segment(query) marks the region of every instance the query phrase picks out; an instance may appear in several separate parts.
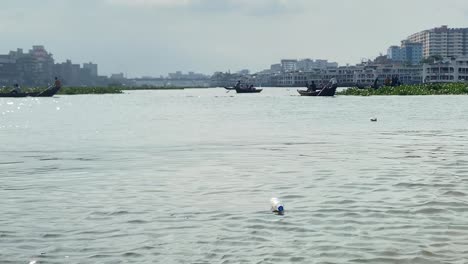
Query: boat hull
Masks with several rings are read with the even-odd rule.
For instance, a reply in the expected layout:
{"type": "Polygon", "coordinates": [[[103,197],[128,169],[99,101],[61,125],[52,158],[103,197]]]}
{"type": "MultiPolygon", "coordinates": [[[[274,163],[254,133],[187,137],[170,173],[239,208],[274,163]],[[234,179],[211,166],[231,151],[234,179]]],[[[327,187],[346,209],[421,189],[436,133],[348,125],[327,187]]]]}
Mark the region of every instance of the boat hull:
{"type": "Polygon", "coordinates": [[[236,92],[239,93],[259,93],[263,91],[263,89],[258,89],[254,88],[256,89],[236,89],[236,92]]]}
{"type": "Polygon", "coordinates": [[[249,89],[237,88],[231,87],[233,88],[229,87],[224,87],[225,89],[229,91],[234,90],[238,93],[259,93],[263,91],[263,89],[255,89],[257,88],[249,89]]]}
{"type": "Polygon", "coordinates": [[[55,95],[60,89],[60,87],[52,87],[41,92],[27,93],[16,93],[12,92],[8,93],[0,93],[0,97],[10,97],[14,98],[33,97],[51,97],[55,95]]]}
{"type": "Polygon", "coordinates": [[[335,96],[336,91],[337,87],[333,87],[329,88],[326,88],[322,90],[315,91],[297,90],[300,95],[303,96],[326,96],[330,97],[335,96]]]}

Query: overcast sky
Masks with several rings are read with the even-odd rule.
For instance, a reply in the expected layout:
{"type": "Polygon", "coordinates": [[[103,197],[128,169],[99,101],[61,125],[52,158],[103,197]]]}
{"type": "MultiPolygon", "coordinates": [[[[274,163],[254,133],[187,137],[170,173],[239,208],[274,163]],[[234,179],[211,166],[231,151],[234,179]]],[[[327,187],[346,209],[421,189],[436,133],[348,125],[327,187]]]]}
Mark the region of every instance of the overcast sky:
{"type": "Polygon", "coordinates": [[[468,0],[308,0],[0,0],[0,53],[4,54],[18,47],[28,49],[34,44],[45,45],[59,63],[70,58],[74,63],[93,62],[98,63],[101,74],[124,72],[130,77],[146,75],[159,76],[178,70],[200,72],[210,74],[216,71],[235,71],[246,68],[255,71],[264,69],[283,58],[300,58],[327,59],[344,64],[355,64],[363,58],[373,58],[412,33],[442,25],[453,27],[468,27],[468,0]]]}

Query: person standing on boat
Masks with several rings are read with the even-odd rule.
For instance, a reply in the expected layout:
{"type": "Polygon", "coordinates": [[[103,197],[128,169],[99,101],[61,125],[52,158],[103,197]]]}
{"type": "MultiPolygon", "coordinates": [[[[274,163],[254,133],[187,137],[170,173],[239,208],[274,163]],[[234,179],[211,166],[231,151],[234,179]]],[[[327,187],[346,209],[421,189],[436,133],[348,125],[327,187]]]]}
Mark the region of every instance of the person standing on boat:
{"type": "Polygon", "coordinates": [[[14,88],[12,92],[18,94],[22,92],[21,88],[20,88],[19,84],[15,83],[17,84],[14,84],[14,88]]]}
{"type": "Polygon", "coordinates": [[[240,89],[241,87],[241,81],[239,80],[235,86],[234,88],[236,89],[240,89]]]}
{"type": "Polygon", "coordinates": [[[332,78],[329,82],[325,87],[324,89],[327,88],[331,88],[335,87],[335,88],[337,87],[337,83],[338,83],[336,78],[332,78]]]}
{"type": "Polygon", "coordinates": [[[56,77],[55,76],[54,87],[57,88],[61,88],[61,81],[56,77]]]}

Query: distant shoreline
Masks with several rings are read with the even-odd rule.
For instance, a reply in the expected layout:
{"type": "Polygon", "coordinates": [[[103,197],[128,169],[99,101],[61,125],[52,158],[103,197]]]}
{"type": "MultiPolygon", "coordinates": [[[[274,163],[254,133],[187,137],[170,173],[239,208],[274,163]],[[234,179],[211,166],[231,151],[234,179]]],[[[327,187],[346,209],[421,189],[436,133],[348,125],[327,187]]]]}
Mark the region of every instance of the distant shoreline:
{"type": "MultiPolygon", "coordinates": [[[[436,83],[434,84],[403,85],[396,87],[381,87],[377,89],[368,88],[366,89],[362,89],[355,87],[342,87],[346,89],[343,89],[335,94],[337,95],[342,96],[394,96],[417,95],[468,95],[468,83],[436,83]]],[[[162,91],[177,91],[193,89],[220,89],[224,87],[143,87],[107,86],[100,87],[63,87],[56,95],[74,95],[97,94],[122,94],[126,91],[143,91],[147,90],[162,91]]],[[[25,92],[40,92],[48,89],[44,87],[40,88],[23,88],[21,89],[25,92]]],[[[14,89],[10,87],[0,88],[0,93],[9,93],[14,89]]],[[[289,89],[300,88],[302,87],[267,87],[274,89],[289,89]]]]}

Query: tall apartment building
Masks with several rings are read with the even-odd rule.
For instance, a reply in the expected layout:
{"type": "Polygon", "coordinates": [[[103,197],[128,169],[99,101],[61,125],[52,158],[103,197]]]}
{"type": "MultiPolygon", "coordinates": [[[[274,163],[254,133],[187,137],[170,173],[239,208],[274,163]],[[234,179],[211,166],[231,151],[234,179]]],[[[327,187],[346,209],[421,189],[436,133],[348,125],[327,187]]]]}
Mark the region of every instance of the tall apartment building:
{"type": "Polygon", "coordinates": [[[442,26],[440,27],[422,31],[414,34],[408,37],[407,41],[419,43],[422,43],[423,47],[423,56],[426,58],[430,56],[437,55],[444,57],[455,57],[464,56],[468,55],[468,28],[449,28],[446,26],[442,26]]]}
{"type": "Polygon", "coordinates": [[[98,65],[91,62],[87,63],[83,63],[83,69],[87,69],[89,72],[91,76],[96,77],[98,76],[98,65]]]}

